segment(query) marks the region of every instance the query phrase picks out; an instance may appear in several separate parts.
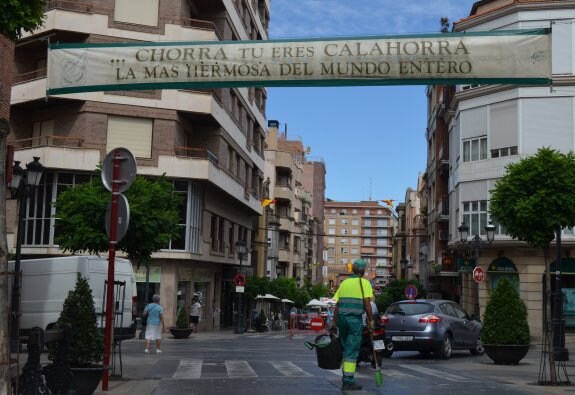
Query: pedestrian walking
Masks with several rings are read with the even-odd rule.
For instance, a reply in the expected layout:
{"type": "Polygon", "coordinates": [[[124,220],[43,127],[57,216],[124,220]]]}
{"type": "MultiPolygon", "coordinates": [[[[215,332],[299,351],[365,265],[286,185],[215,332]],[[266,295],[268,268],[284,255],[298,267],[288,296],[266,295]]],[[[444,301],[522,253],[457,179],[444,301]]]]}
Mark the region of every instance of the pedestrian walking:
{"type": "Polygon", "coordinates": [[[190,308],[190,322],[192,326],[194,332],[197,333],[197,329],[199,321],[200,315],[201,305],[198,300],[198,299],[195,295],[192,299],[192,302],[190,308]]]}
{"type": "Polygon", "coordinates": [[[359,259],[353,262],[353,275],[341,283],[334,297],[337,303],[335,308],[333,322],[331,330],[338,329],[340,342],[343,348],[342,377],[342,390],[361,390],[363,387],[355,382],[355,374],[358,356],[362,338],[363,325],[362,320],[362,315],[364,311],[367,313],[368,323],[368,328],[372,333],[374,325],[371,305],[370,300],[373,296],[373,291],[369,281],[363,278],[366,267],[366,260],[359,259]]]}
{"type": "Polygon", "coordinates": [[[148,355],[151,341],[155,339],[156,345],[156,354],[162,354],[161,345],[161,333],[165,330],[165,326],[163,316],[163,307],[159,304],[160,300],[160,296],[158,294],[154,294],[152,298],[153,303],[147,305],[143,313],[147,320],[146,330],[145,334],[146,344],[145,353],[148,355]]]}

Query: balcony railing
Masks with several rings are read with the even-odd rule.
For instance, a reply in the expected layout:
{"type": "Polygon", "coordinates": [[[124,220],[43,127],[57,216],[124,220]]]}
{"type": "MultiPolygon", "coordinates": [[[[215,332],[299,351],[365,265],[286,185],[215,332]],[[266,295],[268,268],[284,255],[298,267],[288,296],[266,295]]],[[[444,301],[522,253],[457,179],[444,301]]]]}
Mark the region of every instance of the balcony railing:
{"type": "Polygon", "coordinates": [[[15,140],[10,142],[9,144],[13,145],[15,150],[37,147],[55,146],[56,147],[81,148],[84,146],[84,139],[79,137],[55,136],[43,136],[24,139],[15,140]]]}
{"type": "Polygon", "coordinates": [[[204,148],[180,147],[174,147],[174,152],[176,156],[191,158],[200,158],[207,159],[216,164],[218,164],[219,160],[217,156],[210,151],[204,148]]]}
{"type": "Polygon", "coordinates": [[[47,70],[48,69],[44,68],[42,69],[38,69],[30,72],[19,74],[14,76],[13,80],[13,84],[17,84],[26,82],[39,79],[46,78],[47,74],[47,70]]]}
{"type": "Polygon", "coordinates": [[[45,11],[49,11],[55,9],[60,9],[73,11],[80,12],[85,12],[90,13],[94,11],[93,1],[86,0],[82,1],[68,0],[48,0],[45,5],[45,11]]]}
{"type": "Polygon", "coordinates": [[[223,37],[218,30],[215,23],[211,21],[199,20],[177,16],[168,16],[159,18],[165,24],[171,24],[180,26],[185,28],[189,28],[207,30],[214,31],[219,40],[223,40],[223,37]]]}

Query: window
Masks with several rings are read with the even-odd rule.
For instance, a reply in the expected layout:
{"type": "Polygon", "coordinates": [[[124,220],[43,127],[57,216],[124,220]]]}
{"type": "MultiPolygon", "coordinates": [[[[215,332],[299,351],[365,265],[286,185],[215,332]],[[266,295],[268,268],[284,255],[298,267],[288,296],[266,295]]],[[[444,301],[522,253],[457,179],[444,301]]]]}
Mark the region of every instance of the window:
{"type": "Polygon", "coordinates": [[[333,208],[330,210],[331,214],[336,214],[336,209],[333,208]]]}
{"type": "Polygon", "coordinates": [[[343,228],[342,230],[341,228],[341,234],[343,235],[347,235],[349,234],[349,230],[347,228],[343,228]]]}
{"type": "Polygon", "coordinates": [[[380,209],[378,209],[377,212],[378,215],[382,215],[383,213],[384,212],[380,209]]]}
{"type": "Polygon", "coordinates": [[[106,151],[108,152],[117,147],[124,147],[132,152],[136,158],[152,158],[152,138],[153,120],[148,118],[141,118],[117,116],[110,115],[108,118],[108,125],[106,145],[106,151]]]}
{"type": "Polygon", "coordinates": [[[151,26],[158,26],[159,0],[115,0],[115,4],[114,21],[121,22],[151,26]]]}
{"type": "Polygon", "coordinates": [[[333,237],[329,237],[328,240],[328,244],[335,244],[335,238],[333,237]]]}
{"type": "Polygon", "coordinates": [[[348,260],[349,259],[345,257],[341,257],[340,259],[340,263],[342,264],[346,264],[348,260]]]}
{"type": "Polygon", "coordinates": [[[473,201],[463,202],[463,221],[469,228],[469,236],[480,235],[485,235],[485,227],[487,224],[487,200],[482,200],[480,201],[473,201]]]}
{"type": "Polygon", "coordinates": [[[341,247],[341,253],[343,254],[347,254],[348,252],[348,251],[347,247],[341,247]]]}
{"type": "Polygon", "coordinates": [[[351,234],[354,235],[359,235],[359,229],[355,229],[355,228],[351,230],[351,234]]]}
{"type": "Polygon", "coordinates": [[[351,254],[356,255],[358,254],[358,248],[351,248],[351,254]]]}
{"type": "Polygon", "coordinates": [[[359,224],[359,220],[357,219],[352,219],[352,226],[358,226],[359,224]]]}
{"type": "Polygon", "coordinates": [[[336,233],[335,229],[333,228],[331,228],[328,230],[328,234],[331,235],[335,235],[336,233]]]}
{"type": "Polygon", "coordinates": [[[342,225],[348,225],[349,223],[350,222],[346,219],[342,219],[341,222],[342,225]]]}
{"type": "Polygon", "coordinates": [[[364,222],[364,226],[371,226],[371,219],[365,219],[364,222]]]}
{"type": "Polygon", "coordinates": [[[351,240],[351,244],[354,245],[359,245],[359,238],[352,238],[351,240]]]}
{"type": "Polygon", "coordinates": [[[507,147],[496,149],[492,149],[491,152],[491,157],[494,158],[510,156],[517,155],[518,153],[518,149],[517,145],[512,147],[507,147]]]}
{"type": "Polygon", "coordinates": [[[357,209],[352,209],[352,214],[357,214],[358,210],[357,212],[357,209]]]}
{"type": "Polygon", "coordinates": [[[370,210],[368,209],[366,209],[364,214],[367,216],[370,215],[370,210]]]}
{"type": "Polygon", "coordinates": [[[341,240],[341,244],[347,244],[348,242],[348,238],[342,238],[341,240]]]}
{"type": "Polygon", "coordinates": [[[487,159],[487,137],[477,138],[463,141],[463,162],[467,162],[474,161],[483,160],[487,159]]]}
{"type": "Polygon", "coordinates": [[[335,218],[329,218],[328,223],[330,225],[335,225],[336,223],[336,222],[335,218]]]}

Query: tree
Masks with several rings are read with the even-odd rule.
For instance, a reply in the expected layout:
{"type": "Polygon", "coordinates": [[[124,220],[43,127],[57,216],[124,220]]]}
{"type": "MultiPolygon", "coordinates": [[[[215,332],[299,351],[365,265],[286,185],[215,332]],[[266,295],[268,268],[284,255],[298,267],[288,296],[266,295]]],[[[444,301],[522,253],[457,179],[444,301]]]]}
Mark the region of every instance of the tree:
{"type": "MultiPolygon", "coordinates": [[[[13,63],[13,53],[14,47],[12,41],[20,38],[23,32],[30,32],[39,27],[42,23],[45,0],[5,0],[0,3],[0,49],[3,59],[0,66],[0,75],[11,74],[13,63]]],[[[11,86],[4,87],[0,84],[0,121],[0,196],[6,196],[6,176],[5,172],[6,164],[6,138],[10,131],[8,117],[9,115],[11,86]]],[[[0,361],[10,361],[9,325],[9,311],[8,282],[13,278],[0,274],[0,361]]],[[[3,197],[0,201],[0,273],[8,273],[7,258],[8,246],[6,234],[6,207],[5,200],[3,197]]],[[[0,366],[0,394],[12,394],[10,374],[10,365],[3,362],[0,366]]]]}
{"type": "MultiPolygon", "coordinates": [[[[117,244],[117,250],[127,253],[128,259],[138,267],[143,263],[148,272],[152,254],[168,246],[169,241],[179,238],[179,232],[181,195],[175,193],[170,182],[163,177],[153,179],[137,176],[134,182],[125,194],[129,202],[130,214],[130,223],[126,236],[117,244]]],[[[89,182],[67,189],[59,195],[55,204],[57,218],[55,241],[62,250],[74,253],[83,251],[93,254],[108,252],[109,241],[104,226],[107,205],[111,198],[111,193],[105,189],[99,176],[89,182]]],[[[148,297],[148,274],[146,280],[146,301],[148,297]]]]}
{"type": "MultiPolygon", "coordinates": [[[[510,164],[506,167],[506,174],[497,181],[492,191],[489,210],[492,218],[504,227],[507,234],[516,239],[527,242],[531,246],[543,250],[547,288],[551,290],[549,259],[550,244],[555,237],[557,231],[560,238],[561,228],[575,226],[575,157],[573,153],[564,154],[550,148],[541,148],[535,155],[527,157],[518,162],[510,164]]],[[[551,298],[547,298],[547,308],[545,332],[549,340],[548,345],[549,366],[551,382],[556,382],[553,346],[553,334],[551,316],[551,298]]]]}
{"type": "Polygon", "coordinates": [[[440,27],[441,25],[440,32],[443,33],[448,33],[449,31],[450,25],[449,18],[445,17],[442,17],[440,20],[440,27]]]}

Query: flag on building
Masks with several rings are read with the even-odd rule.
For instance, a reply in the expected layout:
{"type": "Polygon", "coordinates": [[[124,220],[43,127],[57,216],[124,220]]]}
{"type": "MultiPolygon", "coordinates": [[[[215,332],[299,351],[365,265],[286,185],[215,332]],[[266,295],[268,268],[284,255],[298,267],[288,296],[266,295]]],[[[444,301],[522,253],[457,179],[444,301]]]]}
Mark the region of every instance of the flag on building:
{"type": "Polygon", "coordinates": [[[275,199],[263,199],[262,202],[262,206],[265,207],[269,206],[269,205],[274,203],[276,202],[275,199]]]}

